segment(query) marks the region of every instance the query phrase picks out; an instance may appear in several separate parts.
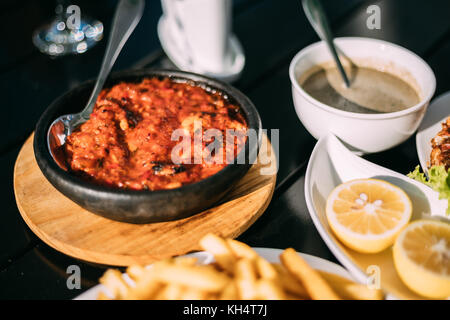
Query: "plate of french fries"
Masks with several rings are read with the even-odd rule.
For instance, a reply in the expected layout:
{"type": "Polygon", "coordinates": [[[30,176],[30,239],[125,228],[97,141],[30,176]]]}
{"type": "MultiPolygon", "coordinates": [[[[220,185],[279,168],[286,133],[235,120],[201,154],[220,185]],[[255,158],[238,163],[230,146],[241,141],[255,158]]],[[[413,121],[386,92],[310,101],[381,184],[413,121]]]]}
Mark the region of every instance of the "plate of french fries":
{"type": "Polygon", "coordinates": [[[116,269],[108,269],[100,279],[100,284],[92,288],[76,298],[82,300],[251,300],[379,300],[384,298],[382,292],[364,284],[356,283],[345,269],[338,265],[323,259],[306,254],[298,253],[292,248],[284,249],[252,248],[242,242],[231,239],[225,239],[209,233],[201,239],[200,246],[204,251],[193,253],[156,262],[149,266],[131,265],[123,273],[116,269]]]}

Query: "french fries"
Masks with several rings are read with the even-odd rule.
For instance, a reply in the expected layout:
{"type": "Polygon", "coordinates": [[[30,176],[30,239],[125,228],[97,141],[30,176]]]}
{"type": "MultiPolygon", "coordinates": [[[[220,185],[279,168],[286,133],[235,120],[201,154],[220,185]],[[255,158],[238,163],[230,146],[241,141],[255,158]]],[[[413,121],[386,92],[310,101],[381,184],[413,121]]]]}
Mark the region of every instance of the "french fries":
{"type": "Polygon", "coordinates": [[[117,270],[110,269],[105,272],[105,273],[100,279],[100,283],[101,283],[107,286],[110,291],[113,295],[114,296],[120,299],[120,298],[124,298],[127,294],[129,290],[129,287],[122,277],[122,274],[117,270]]]}
{"type": "Polygon", "coordinates": [[[257,276],[255,265],[253,260],[247,259],[240,259],[236,264],[235,273],[236,283],[238,290],[239,298],[245,300],[249,300],[256,299],[258,295],[257,276]]]}
{"type": "Polygon", "coordinates": [[[229,273],[233,272],[235,262],[237,260],[235,255],[233,254],[229,245],[225,240],[216,236],[212,234],[208,234],[200,240],[200,246],[206,251],[214,255],[217,264],[229,273]]]}
{"type": "Polygon", "coordinates": [[[288,248],[281,254],[280,258],[282,263],[290,273],[296,277],[304,285],[306,290],[313,300],[340,300],[338,296],[324,279],[320,275],[317,271],[312,268],[298,255],[294,249],[288,248]]]}
{"type": "Polygon", "coordinates": [[[332,288],[338,295],[344,299],[349,300],[379,300],[383,299],[383,295],[381,290],[373,289],[365,285],[359,284],[347,279],[341,277],[335,274],[319,271],[322,277],[329,283],[332,288]]]}
{"type": "Polygon", "coordinates": [[[308,294],[302,283],[287,271],[282,265],[278,264],[273,264],[273,267],[278,271],[280,284],[286,293],[287,292],[290,296],[296,297],[295,296],[301,299],[310,299],[308,294]]]}
{"type": "Polygon", "coordinates": [[[258,255],[251,247],[246,244],[233,239],[228,239],[226,240],[232,251],[235,257],[240,258],[254,259],[258,257],[258,255]]]}
{"type": "Polygon", "coordinates": [[[107,293],[102,292],[98,295],[98,299],[122,299],[145,300],[149,299],[164,300],[211,300],[266,299],[270,300],[299,299],[383,299],[381,291],[371,289],[336,275],[314,270],[292,249],[286,249],[280,256],[281,264],[271,263],[258,255],[252,248],[241,242],[230,239],[224,239],[212,234],[208,234],[200,242],[201,247],[214,256],[216,262],[206,265],[200,265],[195,257],[186,257],[174,258],[157,262],[148,268],[136,265],[128,267],[126,272],[132,281],[125,281],[121,273],[117,270],[109,269],[99,280],[107,289],[107,293]]]}

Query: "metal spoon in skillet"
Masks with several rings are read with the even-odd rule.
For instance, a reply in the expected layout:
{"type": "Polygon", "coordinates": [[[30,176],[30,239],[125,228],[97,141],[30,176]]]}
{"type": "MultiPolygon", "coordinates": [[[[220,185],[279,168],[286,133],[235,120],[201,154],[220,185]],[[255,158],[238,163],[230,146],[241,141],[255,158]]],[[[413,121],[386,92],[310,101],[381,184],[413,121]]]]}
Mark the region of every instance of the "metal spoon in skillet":
{"type": "Polygon", "coordinates": [[[99,94],[121,50],[143,15],[145,0],[121,0],[118,4],[112,25],[112,29],[109,38],[108,43],[99,74],[92,93],[85,107],[80,113],[63,115],[56,119],[50,126],[47,135],[47,142],[50,153],[54,160],[62,169],[67,170],[66,164],[58,155],[61,146],[65,144],[66,138],[80,125],[88,120],[92,112],[99,94]]]}

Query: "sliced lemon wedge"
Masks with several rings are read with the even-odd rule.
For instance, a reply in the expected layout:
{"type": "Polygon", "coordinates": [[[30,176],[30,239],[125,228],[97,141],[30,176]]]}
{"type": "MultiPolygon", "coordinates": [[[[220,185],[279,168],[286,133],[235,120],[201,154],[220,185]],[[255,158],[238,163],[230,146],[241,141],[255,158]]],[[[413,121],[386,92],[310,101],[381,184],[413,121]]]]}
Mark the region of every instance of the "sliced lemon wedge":
{"type": "Polygon", "coordinates": [[[443,222],[432,220],[417,220],[408,225],[400,234],[396,240],[393,251],[394,261],[397,272],[402,280],[412,291],[429,298],[446,298],[450,297],[450,223],[443,222]]]}
{"type": "Polygon", "coordinates": [[[338,186],[332,191],[328,197],[326,207],[326,214],[328,222],[332,230],[339,240],[353,250],[364,253],[374,253],[382,251],[393,244],[396,237],[406,225],[410,219],[412,212],[412,206],[411,201],[406,193],[398,187],[385,181],[376,179],[360,179],[347,182],[338,186]]]}

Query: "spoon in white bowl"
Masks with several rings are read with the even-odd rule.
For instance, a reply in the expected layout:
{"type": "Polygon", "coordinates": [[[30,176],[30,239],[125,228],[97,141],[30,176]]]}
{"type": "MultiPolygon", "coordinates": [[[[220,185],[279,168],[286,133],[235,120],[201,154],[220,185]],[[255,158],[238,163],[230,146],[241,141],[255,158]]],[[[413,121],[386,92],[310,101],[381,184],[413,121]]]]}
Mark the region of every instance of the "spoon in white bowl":
{"type": "Polygon", "coordinates": [[[333,41],[333,37],[325,13],[321,4],[319,0],[302,0],[302,5],[306,15],[313,28],[321,40],[323,40],[327,45],[336,64],[344,82],[345,85],[348,89],[350,86],[350,82],[337,53],[337,51],[333,41]]]}
{"type": "Polygon", "coordinates": [[[58,117],[50,126],[47,135],[47,142],[50,153],[55,161],[62,169],[67,170],[64,160],[58,157],[60,147],[65,144],[66,138],[80,125],[89,119],[95,105],[98,96],[103,87],[108,76],[121,50],[143,15],[145,0],[121,0],[118,5],[114,17],[106,50],[98,77],[91,95],[85,107],[81,112],[74,114],[69,114],[58,117]]]}

